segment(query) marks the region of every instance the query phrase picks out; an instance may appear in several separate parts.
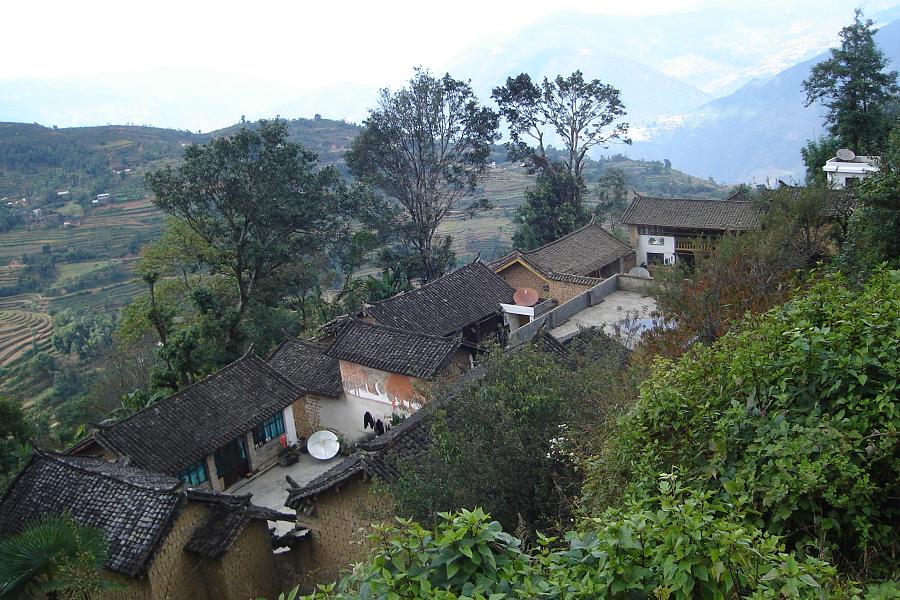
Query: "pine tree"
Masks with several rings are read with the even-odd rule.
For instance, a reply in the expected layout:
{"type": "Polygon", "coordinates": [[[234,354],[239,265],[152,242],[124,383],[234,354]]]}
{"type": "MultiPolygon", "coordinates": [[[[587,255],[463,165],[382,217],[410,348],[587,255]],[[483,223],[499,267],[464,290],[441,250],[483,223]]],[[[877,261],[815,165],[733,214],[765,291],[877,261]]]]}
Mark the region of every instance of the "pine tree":
{"type": "Polygon", "coordinates": [[[861,9],[856,9],[853,24],[843,28],[840,34],[841,46],[831,50],[830,58],[814,66],[809,77],[803,84],[807,106],[820,100],[828,110],[826,121],[831,135],[840,140],[841,144],[860,152],[877,152],[890,129],[883,105],[898,91],[896,71],[885,72],[888,61],[873,39],[877,31],[872,20],[864,19],[861,9]]]}

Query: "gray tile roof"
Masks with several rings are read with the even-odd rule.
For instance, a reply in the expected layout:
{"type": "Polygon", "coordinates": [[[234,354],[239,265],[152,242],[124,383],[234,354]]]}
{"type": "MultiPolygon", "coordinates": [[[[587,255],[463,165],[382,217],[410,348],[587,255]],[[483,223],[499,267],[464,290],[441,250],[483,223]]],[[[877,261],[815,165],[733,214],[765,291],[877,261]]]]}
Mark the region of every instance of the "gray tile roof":
{"type": "Polygon", "coordinates": [[[402,293],[383,301],[366,307],[363,313],[384,325],[404,330],[443,336],[454,334],[497,313],[500,303],[512,303],[515,290],[483,263],[477,260],[414,290],[402,293]]]}
{"type": "Polygon", "coordinates": [[[341,378],[338,360],[325,354],[327,348],[309,342],[305,342],[292,337],[287,337],[272,352],[267,359],[268,364],[301,390],[331,397],[339,397],[342,392],[341,378]]]}
{"type": "MultiPolygon", "coordinates": [[[[597,223],[591,223],[541,247],[530,251],[517,253],[519,258],[523,258],[544,273],[585,277],[611,262],[633,253],[631,247],[608,232],[597,223]]],[[[495,270],[502,268],[505,257],[492,264],[495,270]]],[[[511,259],[506,262],[511,262],[515,257],[508,255],[511,259]]]]}
{"type": "Polygon", "coordinates": [[[296,516],[251,504],[251,495],[237,496],[192,490],[187,493],[190,500],[210,503],[212,510],[206,520],[197,527],[185,546],[185,550],[212,559],[217,559],[224,555],[247,525],[253,521],[294,521],[296,516]]]}
{"type": "Polygon", "coordinates": [[[133,577],[142,574],[149,565],[155,552],[179,513],[184,497],[178,490],[180,482],[172,477],[106,462],[101,459],[43,453],[38,451],[10,486],[0,504],[0,533],[9,534],[21,531],[28,523],[45,514],[61,514],[67,511],[77,523],[102,530],[109,545],[108,569],[133,577]]]}
{"type": "Polygon", "coordinates": [[[209,491],[186,489],[173,477],[98,458],[50,453],[37,450],[0,500],[0,534],[5,535],[20,532],[31,522],[44,515],[68,513],[79,524],[101,529],[108,544],[107,568],[134,578],[145,573],[174,522],[188,502],[202,502],[211,506],[211,515],[193,534],[186,547],[215,558],[224,554],[249,520],[294,520],[293,516],[251,504],[250,495],[236,496],[209,491]]]}
{"type": "Polygon", "coordinates": [[[343,326],[332,345],[327,349],[327,354],[333,358],[355,363],[390,373],[397,373],[422,378],[428,378],[437,374],[448,362],[461,344],[461,339],[415,333],[368,322],[358,319],[349,319],[343,326]]]}
{"type": "Polygon", "coordinates": [[[753,229],[757,226],[760,214],[753,202],[728,199],[718,200],[671,199],[636,196],[620,220],[627,225],[640,225],[714,231],[737,231],[753,229]]]}
{"type": "Polygon", "coordinates": [[[100,428],[94,435],[100,445],[127,459],[136,466],[173,475],[254,428],[301,396],[302,392],[259,358],[249,355],[240,359],[179,392],[113,425],[100,428]]]}

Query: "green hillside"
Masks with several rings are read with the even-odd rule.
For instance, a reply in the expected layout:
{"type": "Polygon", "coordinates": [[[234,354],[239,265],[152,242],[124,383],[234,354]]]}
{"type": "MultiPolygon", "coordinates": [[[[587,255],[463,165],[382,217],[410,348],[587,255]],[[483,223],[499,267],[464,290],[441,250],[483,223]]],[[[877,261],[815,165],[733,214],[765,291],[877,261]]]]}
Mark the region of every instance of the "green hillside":
{"type": "MultiPolygon", "coordinates": [[[[55,129],[34,124],[0,123],[0,210],[12,217],[12,226],[0,231],[0,296],[10,324],[0,329],[0,367],[14,363],[30,349],[46,350],[51,313],[65,308],[115,310],[143,289],[132,277],[130,269],[139,247],[157,238],[164,224],[163,216],[150,201],[144,179],[146,173],[178,162],[186,146],[234,132],[241,124],[206,134],[139,126],[110,126],[55,129]],[[52,273],[43,280],[22,285],[22,277],[31,263],[51,262],[52,273]]],[[[454,248],[460,261],[479,255],[489,259],[506,250],[514,229],[513,218],[531,178],[518,164],[506,162],[504,149],[496,147],[491,160],[496,161],[476,196],[488,199],[493,208],[473,218],[460,213],[452,214],[441,229],[454,237],[454,248]]],[[[622,169],[629,187],[645,194],[697,197],[723,197],[727,191],[721,186],[665,167],[661,162],[634,161],[618,155],[590,162],[586,172],[591,187],[607,168],[622,169]]],[[[288,121],[290,138],[317,153],[322,164],[333,164],[346,175],[343,156],[359,129],[357,125],[326,119],[297,119],[288,121]]]]}

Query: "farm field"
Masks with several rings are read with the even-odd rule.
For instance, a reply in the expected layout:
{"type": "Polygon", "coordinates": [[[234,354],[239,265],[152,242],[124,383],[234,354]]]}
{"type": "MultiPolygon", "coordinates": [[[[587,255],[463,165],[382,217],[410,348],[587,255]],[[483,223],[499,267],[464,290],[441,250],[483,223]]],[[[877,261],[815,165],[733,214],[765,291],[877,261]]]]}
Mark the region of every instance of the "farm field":
{"type": "Polygon", "coordinates": [[[50,338],[52,331],[52,319],[47,310],[47,301],[36,294],[24,294],[0,299],[0,367],[9,365],[21,358],[30,350],[43,351],[50,350],[50,338]]]}

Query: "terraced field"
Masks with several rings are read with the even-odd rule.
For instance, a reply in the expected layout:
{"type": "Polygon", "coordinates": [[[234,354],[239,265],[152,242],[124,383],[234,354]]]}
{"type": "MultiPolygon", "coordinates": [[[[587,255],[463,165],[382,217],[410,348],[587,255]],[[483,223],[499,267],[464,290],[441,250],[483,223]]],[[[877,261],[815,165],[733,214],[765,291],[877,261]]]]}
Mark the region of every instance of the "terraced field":
{"type": "Polygon", "coordinates": [[[36,295],[28,294],[8,298],[0,299],[0,367],[12,364],[34,347],[39,351],[51,351],[50,338],[52,331],[52,318],[46,311],[47,306],[46,301],[36,295]]]}
{"type": "Polygon", "coordinates": [[[105,205],[94,210],[72,228],[19,228],[0,235],[0,265],[26,254],[40,253],[45,245],[49,245],[51,251],[78,250],[92,251],[100,258],[115,258],[129,254],[132,241],[137,238],[151,239],[159,235],[164,222],[162,213],[146,198],[105,205]]]}

